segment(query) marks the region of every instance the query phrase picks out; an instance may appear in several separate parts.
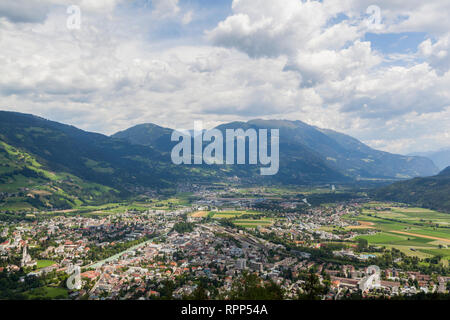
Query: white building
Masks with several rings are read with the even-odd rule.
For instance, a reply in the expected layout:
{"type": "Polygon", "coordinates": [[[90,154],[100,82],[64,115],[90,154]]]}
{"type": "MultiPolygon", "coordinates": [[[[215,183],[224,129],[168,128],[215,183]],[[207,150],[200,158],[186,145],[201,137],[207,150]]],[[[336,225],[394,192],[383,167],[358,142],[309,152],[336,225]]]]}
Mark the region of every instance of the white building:
{"type": "Polygon", "coordinates": [[[377,266],[369,266],[367,269],[367,276],[362,279],[359,284],[359,289],[363,291],[363,292],[366,291],[381,287],[380,272],[381,274],[379,267],[377,266]]]}
{"type": "Polygon", "coordinates": [[[236,265],[235,265],[237,269],[242,270],[246,269],[246,259],[237,259],[236,261],[236,265]]]}

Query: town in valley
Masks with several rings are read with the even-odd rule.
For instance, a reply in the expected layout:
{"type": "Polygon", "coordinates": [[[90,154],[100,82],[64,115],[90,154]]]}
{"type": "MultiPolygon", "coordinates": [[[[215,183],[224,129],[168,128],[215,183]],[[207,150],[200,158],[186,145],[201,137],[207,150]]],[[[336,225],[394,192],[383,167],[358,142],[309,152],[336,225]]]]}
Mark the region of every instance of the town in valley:
{"type": "Polygon", "coordinates": [[[167,299],[223,300],[256,299],[292,300],[299,299],[335,300],[350,299],[412,299],[419,296],[447,296],[450,288],[450,219],[447,214],[399,203],[373,201],[363,192],[356,192],[332,185],[312,188],[236,187],[231,184],[209,185],[182,185],[171,195],[145,195],[128,202],[61,210],[10,212],[0,223],[0,299],[148,300],[167,299]],[[80,281],[76,287],[68,285],[76,275],[80,281]],[[79,274],[73,272],[78,266],[79,274]]]}

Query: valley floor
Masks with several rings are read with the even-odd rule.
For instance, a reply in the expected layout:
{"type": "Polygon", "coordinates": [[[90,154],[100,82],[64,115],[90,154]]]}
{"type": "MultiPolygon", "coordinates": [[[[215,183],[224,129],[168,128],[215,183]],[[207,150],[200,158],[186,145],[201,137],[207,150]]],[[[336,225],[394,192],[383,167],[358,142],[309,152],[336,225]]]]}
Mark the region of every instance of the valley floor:
{"type": "Polygon", "coordinates": [[[29,212],[22,215],[3,213],[0,226],[0,273],[3,283],[13,283],[22,277],[36,277],[32,284],[18,283],[1,289],[0,299],[56,299],[69,297],[75,299],[181,299],[199,297],[214,299],[248,299],[237,286],[243,282],[251,288],[255,281],[262,281],[267,291],[258,289],[261,299],[297,299],[310,289],[312,277],[317,280],[317,296],[322,299],[344,299],[352,297],[411,297],[420,292],[446,294],[450,283],[450,215],[430,210],[393,203],[372,202],[361,192],[350,193],[346,190],[331,192],[327,189],[256,188],[214,187],[202,186],[171,197],[142,197],[137,201],[117,203],[46,212],[29,212]],[[366,287],[367,268],[376,264],[381,270],[379,287],[366,287]],[[75,288],[66,285],[76,274],[74,266],[80,266],[80,286],[75,288]]]}

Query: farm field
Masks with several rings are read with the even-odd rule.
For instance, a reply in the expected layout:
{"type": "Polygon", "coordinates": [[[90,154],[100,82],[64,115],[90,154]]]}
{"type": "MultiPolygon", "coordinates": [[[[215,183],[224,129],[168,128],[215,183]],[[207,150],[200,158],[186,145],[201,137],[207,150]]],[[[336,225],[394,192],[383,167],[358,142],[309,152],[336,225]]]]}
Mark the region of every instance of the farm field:
{"type": "Polygon", "coordinates": [[[362,211],[362,215],[347,217],[360,223],[358,227],[348,227],[352,229],[369,229],[381,231],[373,235],[365,235],[356,237],[366,239],[371,245],[395,248],[409,255],[421,258],[427,258],[440,255],[447,264],[450,259],[450,215],[426,209],[395,206],[379,203],[369,203],[362,211]],[[374,210],[374,205],[380,208],[374,210]]]}

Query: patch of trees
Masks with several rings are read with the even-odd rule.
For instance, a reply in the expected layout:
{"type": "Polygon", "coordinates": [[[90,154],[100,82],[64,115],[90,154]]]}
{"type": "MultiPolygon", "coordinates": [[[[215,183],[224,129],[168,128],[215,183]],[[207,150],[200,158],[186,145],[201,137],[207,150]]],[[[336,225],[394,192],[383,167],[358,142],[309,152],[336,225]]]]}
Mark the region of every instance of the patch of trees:
{"type": "Polygon", "coordinates": [[[283,300],[284,293],[281,287],[272,281],[264,281],[259,277],[256,274],[244,273],[241,277],[237,279],[233,282],[231,291],[229,294],[230,300],[283,300]]]}
{"type": "Polygon", "coordinates": [[[195,226],[193,223],[183,222],[179,222],[174,225],[173,230],[181,234],[186,233],[192,232],[193,231],[195,226]]]}

